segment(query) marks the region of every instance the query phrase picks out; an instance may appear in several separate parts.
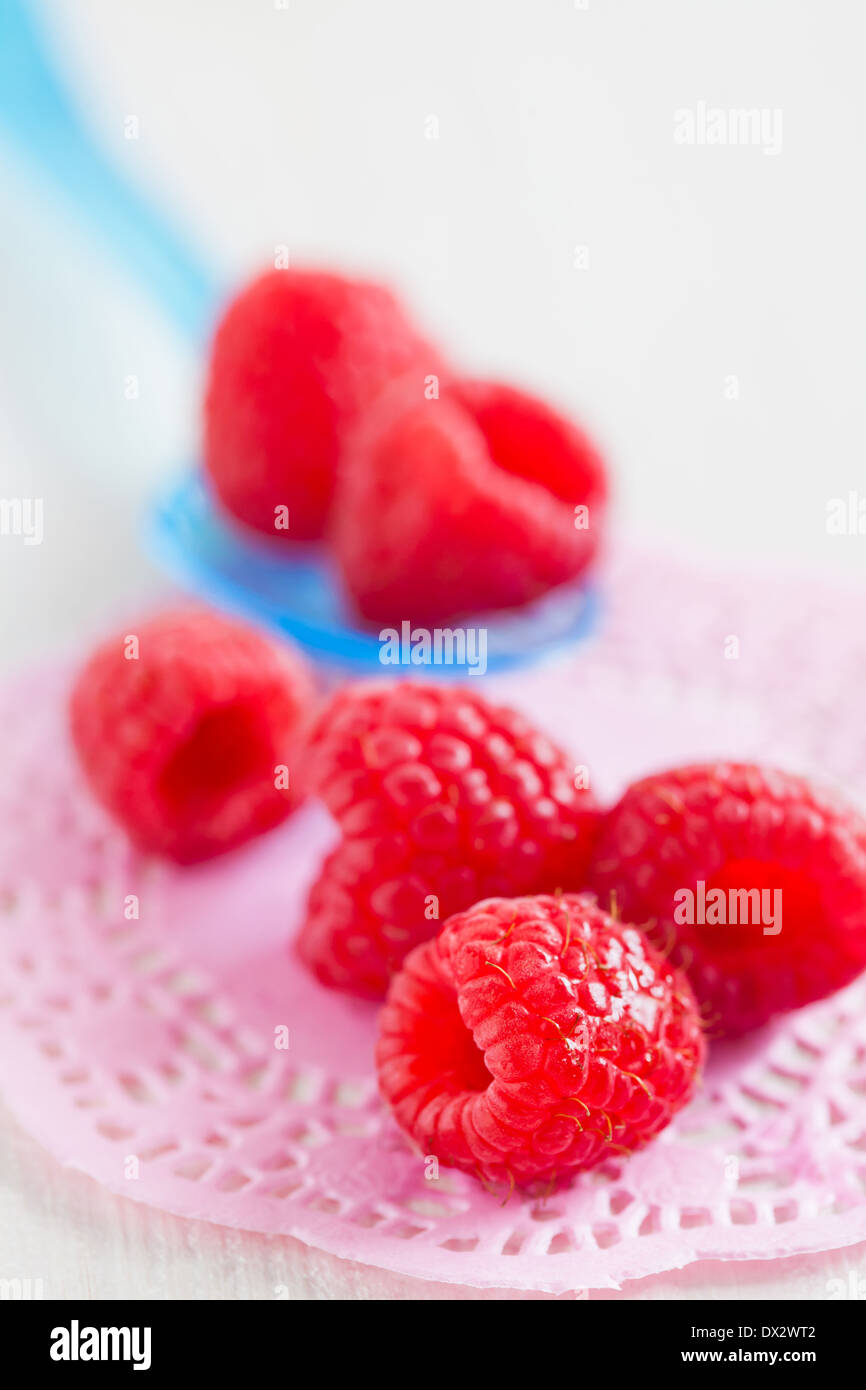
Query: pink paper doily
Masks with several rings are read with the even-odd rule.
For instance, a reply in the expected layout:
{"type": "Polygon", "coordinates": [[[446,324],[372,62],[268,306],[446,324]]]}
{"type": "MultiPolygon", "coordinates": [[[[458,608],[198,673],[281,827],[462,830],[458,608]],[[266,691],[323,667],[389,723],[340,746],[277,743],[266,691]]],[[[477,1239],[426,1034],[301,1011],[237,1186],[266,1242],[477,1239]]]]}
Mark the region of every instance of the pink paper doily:
{"type": "MultiPolygon", "coordinates": [[[[736,1046],[716,1046],[700,1096],[651,1147],[627,1160],[617,1158],[546,1201],[514,1195],[504,1204],[469,1177],[446,1170],[431,1181],[377,1099],[371,1066],[376,1009],[321,989],[287,952],[309,882],[334,831],[323,811],[310,805],[268,838],[211,865],[183,871],[137,857],[87,796],[64,734],[65,672],[28,676],[0,695],[6,751],[0,797],[0,1082],[8,1106],[54,1155],[123,1194],[189,1217],[299,1238],[336,1255],[424,1278],[467,1285],[560,1292],[606,1287],[705,1258],[762,1258],[843,1246],[866,1238],[866,980],[736,1046]]],[[[866,785],[866,729],[861,708],[866,662],[859,592],[778,581],[722,580],[646,557],[618,565],[608,577],[601,634],[564,661],[484,687],[521,705],[592,767],[601,796],[613,795],[626,777],[684,758],[715,756],[760,757],[840,784],[861,803],[866,785]]]]}

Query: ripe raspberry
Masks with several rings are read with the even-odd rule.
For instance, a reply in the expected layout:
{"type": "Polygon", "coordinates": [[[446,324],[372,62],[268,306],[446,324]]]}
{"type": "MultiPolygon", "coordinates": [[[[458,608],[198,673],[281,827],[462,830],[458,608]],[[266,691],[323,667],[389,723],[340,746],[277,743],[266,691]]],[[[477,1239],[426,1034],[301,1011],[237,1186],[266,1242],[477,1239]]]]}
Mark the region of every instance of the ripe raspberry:
{"type": "Polygon", "coordinates": [[[311,680],[299,654],[277,648],[256,632],[205,611],[183,610],[152,618],[127,637],[118,636],[99,647],[79,674],[71,696],[70,715],[73,740],[91,789],[139,847],[186,863],[207,858],[273,827],[287,816],[296,800],[278,769],[291,769],[300,723],[312,698],[311,680]]]}
{"type": "Polygon", "coordinates": [[[248,285],[230,304],[215,334],[205,402],[204,464],[218,496],[227,509],[246,524],[280,540],[319,538],[325,530],[342,433],[387,381],[418,363],[419,391],[426,372],[437,371],[436,355],[418,336],[391,293],[378,285],[322,272],[281,270],[265,273],[248,285]],[[275,508],[289,507],[289,529],[275,530],[275,508]]]}
{"type": "Polygon", "coordinates": [[[441,399],[429,401],[400,383],[383,396],[348,444],[333,514],[334,547],[347,591],[362,618],[394,625],[406,617],[421,624],[519,606],[580,574],[596,551],[606,487],[602,462],[585,435],[544,404],[507,386],[465,381],[446,389],[441,399]],[[577,505],[588,506],[588,527],[578,527],[577,505]]]}
{"type": "Polygon", "coordinates": [[[392,983],[381,1021],[376,1057],[381,1091],[402,1127],[426,1154],[493,1182],[554,1181],[641,1146],[667,1125],[689,1097],[705,1051],[696,1006],[686,980],[655,952],[639,930],[607,915],[585,894],[486,900],[448,920],[439,937],[413,951],[392,983]]]}
{"type": "Polygon", "coordinates": [[[543,401],[511,386],[491,381],[462,378],[448,388],[450,396],[470,414],[484,435],[491,458],[499,469],[538,484],[573,508],[578,503],[599,507],[606,499],[607,483],[604,464],[594,444],[576,423],[561,416],[543,401]]]}
{"type": "Polygon", "coordinates": [[[589,856],[597,815],[590,792],[574,788],[574,764],[515,711],[491,706],[475,693],[451,686],[388,683],[348,687],[337,693],[318,721],[310,745],[309,785],[324,801],[342,829],[343,839],[327,860],[310,896],[307,918],[298,942],[301,956],[326,984],[378,998],[410,949],[436,932],[443,918],[488,895],[548,890],[579,884],[589,856]]]}
{"type": "Polygon", "coordinates": [[[802,778],[753,766],[720,763],[680,768],[634,783],[604,819],[587,881],[605,906],[613,895],[624,918],[646,925],[654,942],[687,970],[710,1031],[738,1036],[775,1016],[818,999],[850,982],[866,965],[866,825],[854,811],[814,790],[802,778]]]}

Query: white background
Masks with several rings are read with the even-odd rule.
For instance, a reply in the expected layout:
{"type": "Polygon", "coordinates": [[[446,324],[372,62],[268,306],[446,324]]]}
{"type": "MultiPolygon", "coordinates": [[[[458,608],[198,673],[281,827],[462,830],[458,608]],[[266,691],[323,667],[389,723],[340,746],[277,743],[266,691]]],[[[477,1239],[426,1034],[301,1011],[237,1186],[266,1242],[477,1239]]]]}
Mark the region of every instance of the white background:
{"type": "MultiPolygon", "coordinates": [[[[174,215],[229,284],[289,245],[292,259],[364,268],[391,279],[459,361],[531,384],[578,412],[602,439],[616,476],[619,531],[731,562],[863,573],[866,536],[828,537],[827,500],[866,486],[864,474],[864,255],[862,9],[854,0],[588,0],[436,0],[287,0],[53,0],[43,6],[54,46],[101,144],[128,174],[174,215]],[[675,111],[698,105],[781,110],[782,148],[684,146],[674,141],[675,111]],[[127,117],[139,118],[140,139],[123,139],[127,117]]],[[[157,600],[167,587],[141,554],[135,533],[146,498],[196,451],[200,358],[122,270],[18,160],[3,157],[0,349],[0,494],[44,497],[45,543],[28,549],[12,536],[0,540],[4,667],[62,647],[74,649],[116,613],[157,600]],[[138,401],[124,399],[124,379],[133,372],[142,384],[138,401]]],[[[208,1270],[176,1253],[189,1243],[179,1224],[134,1211],[82,1181],[58,1175],[34,1186],[27,1143],[16,1137],[2,1172],[3,1230],[36,1275],[55,1248],[62,1293],[207,1292],[208,1296],[269,1296],[270,1266],[252,1237],[244,1248],[257,1273],[245,1284],[212,1232],[208,1270]],[[162,1274],[153,1272],[153,1231],[159,1229],[162,1274]],[[176,1284],[166,1272],[170,1251],[182,1272],[176,1284]]],[[[827,1261],[756,1273],[708,1273],[703,1288],[724,1277],[750,1296],[780,1287],[823,1296],[827,1261]]],[[[862,1253],[837,1256],[833,1273],[863,1263],[862,1253]]]]}

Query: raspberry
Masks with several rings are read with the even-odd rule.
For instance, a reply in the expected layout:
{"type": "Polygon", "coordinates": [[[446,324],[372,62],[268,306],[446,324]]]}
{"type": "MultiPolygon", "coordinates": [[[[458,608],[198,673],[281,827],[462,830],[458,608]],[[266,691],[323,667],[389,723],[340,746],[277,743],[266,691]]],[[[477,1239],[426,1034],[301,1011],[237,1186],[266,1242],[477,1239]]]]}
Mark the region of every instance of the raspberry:
{"type": "Polygon", "coordinates": [[[580,574],[596,551],[605,486],[602,462],[582,432],[540,402],[507,386],[465,381],[446,389],[441,400],[425,400],[401,383],[386,393],[349,442],[333,513],[334,548],[347,591],[359,614],[368,621],[395,624],[406,618],[420,623],[521,606],[580,574]],[[588,526],[578,526],[577,505],[587,506],[588,526]]]}
{"type": "Polygon", "coordinates": [[[720,763],[680,768],[636,782],[604,818],[587,882],[605,905],[613,896],[624,918],[646,925],[652,939],[686,969],[711,1032],[735,1036],[762,1025],[774,1016],[816,1000],[850,982],[866,965],[866,826],[859,815],[797,777],[755,766],[720,763]]]}
{"type": "Polygon", "coordinates": [[[434,352],[417,336],[394,297],[380,285],[320,272],[283,270],[267,272],[248,285],[230,304],[215,334],[205,402],[204,462],[217,496],[228,510],[247,525],[278,539],[318,539],[325,530],[343,431],[387,381],[419,362],[419,390],[426,372],[437,370],[434,352]],[[288,507],[289,529],[275,529],[275,517],[278,508],[288,507]]]}
{"type": "Polygon", "coordinates": [[[382,1014],[376,1056],[380,1089],[399,1123],[425,1154],[494,1182],[561,1181],[614,1155],[634,1151],[665,1127],[690,1096],[705,1051],[697,1010],[688,982],[653,949],[639,930],[606,914],[586,895],[491,898],[449,919],[438,938],[414,949],[393,982],[382,1014]]]}
{"type": "Polygon", "coordinates": [[[509,473],[540,485],[572,508],[579,503],[592,507],[600,507],[606,498],[607,486],[604,464],[594,445],[575,422],[562,417],[541,400],[506,384],[465,378],[451,385],[450,394],[471,416],[484,435],[491,458],[497,467],[509,473]]]}
{"type": "Polygon", "coordinates": [[[451,686],[392,683],[348,687],[337,693],[319,719],[311,738],[308,774],[310,789],[322,798],[341,827],[344,838],[328,858],[310,894],[306,921],[299,938],[300,954],[324,983],[359,994],[380,998],[409,950],[436,932],[442,919],[485,896],[549,890],[578,884],[588,861],[597,815],[590,792],[574,788],[574,764],[515,711],[492,706],[473,692],[451,686]]]}
{"type": "Polygon", "coordinates": [[[140,625],[133,634],[115,637],[95,651],[76,680],[70,703],[71,731],[83,770],[96,797],[125,828],[135,845],[185,863],[207,858],[269,829],[285,818],[295,801],[279,769],[291,767],[301,720],[312,697],[312,683],[300,655],[276,648],[254,631],[205,611],[185,610],[159,616],[140,625]]]}

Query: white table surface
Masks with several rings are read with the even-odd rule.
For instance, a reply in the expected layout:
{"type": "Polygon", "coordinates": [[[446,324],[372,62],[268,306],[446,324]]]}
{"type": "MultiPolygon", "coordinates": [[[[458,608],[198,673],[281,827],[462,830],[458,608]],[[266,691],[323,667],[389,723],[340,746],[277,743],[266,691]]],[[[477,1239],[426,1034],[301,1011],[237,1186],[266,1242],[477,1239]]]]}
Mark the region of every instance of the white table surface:
{"type": "MultiPolygon", "coordinates": [[[[861,484],[866,402],[863,391],[866,285],[860,272],[866,229],[860,143],[866,95],[860,76],[864,12],[840,0],[818,7],[806,1],[554,0],[537,7],[506,0],[442,0],[434,8],[391,0],[287,0],[150,0],[45,0],[57,47],[103,144],[131,175],[172,205],[229,280],[288,244],[294,258],[357,265],[390,276],[464,362],[528,382],[579,409],[606,444],[618,482],[617,526],[720,557],[863,575],[866,538],[827,536],[826,501],[861,484]],[[755,148],[683,148],[673,141],[674,111],[700,103],[782,109],[784,141],[776,156],[755,148]],[[140,140],[123,140],[124,119],[139,117],[140,140]],[[439,120],[439,140],[424,138],[430,114],[439,120]]],[[[171,593],[136,542],[141,510],[157,485],[196,450],[200,362],[140,292],[2,149],[0,262],[0,495],[44,497],[45,541],[36,548],[1,539],[2,670],[85,644],[105,624],[171,593]],[[137,401],[123,393],[130,372],[142,383],[137,401]]],[[[293,1243],[180,1220],[114,1196],[51,1161],[0,1108],[0,1278],[42,1278],[46,1297],[450,1298],[454,1291],[341,1263],[293,1243]]],[[[866,1274],[866,1246],[765,1264],[704,1264],[625,1289],[630,1297],[827,1298],[829,1279],[866,1274]]]]}

